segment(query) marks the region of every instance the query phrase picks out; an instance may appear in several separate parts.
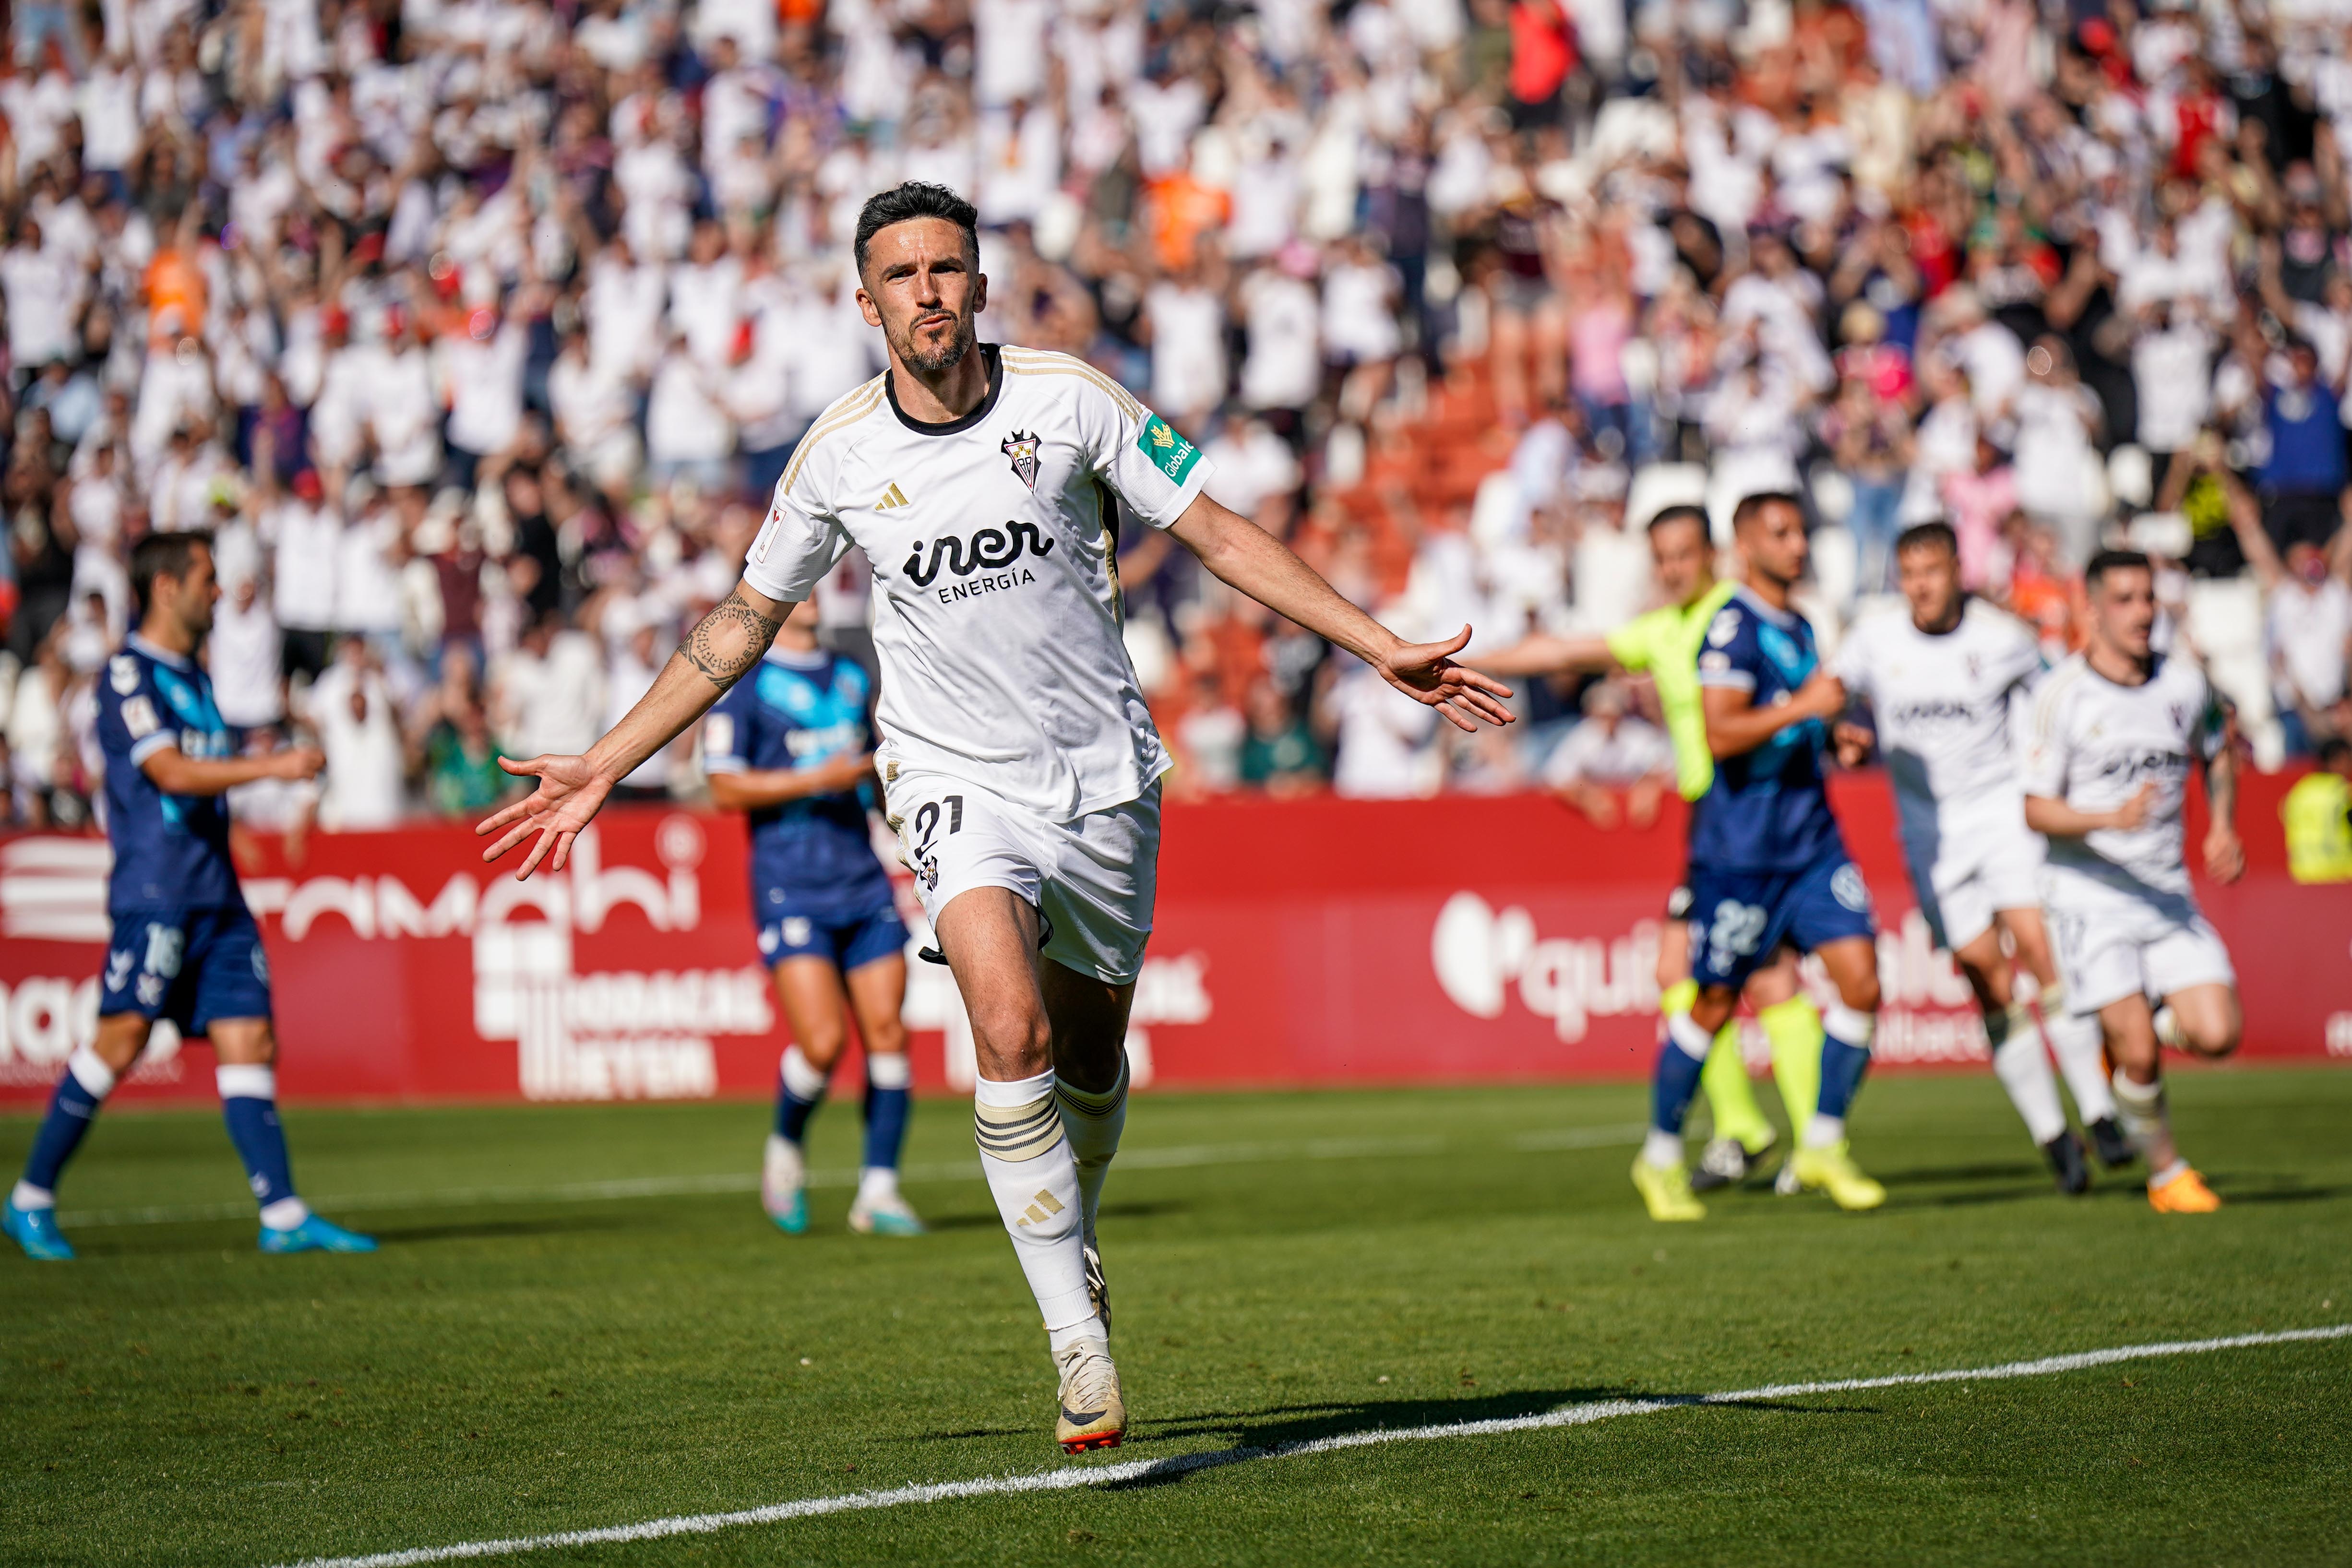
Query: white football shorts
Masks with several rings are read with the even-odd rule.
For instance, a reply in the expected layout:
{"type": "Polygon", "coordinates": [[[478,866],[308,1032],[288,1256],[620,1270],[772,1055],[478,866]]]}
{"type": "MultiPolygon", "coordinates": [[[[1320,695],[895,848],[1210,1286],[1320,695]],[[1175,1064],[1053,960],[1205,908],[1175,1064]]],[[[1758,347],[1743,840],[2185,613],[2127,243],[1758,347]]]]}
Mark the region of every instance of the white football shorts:
{"type": "Polygon", "coordinates": [[[1955,815],[1932,832],[1904,836],[1906,860],[1918,903],[1937,946],[1957,951],[1991,928],[1996,912],[2036,907],[2041,902],[2041,873],[2045,857],[2043,840],[2025,828],[2020,810],[1999,814],[1955,815]]]}
{"type": "Polygon", "coordinates": [[[1065,822],[1053,821],[964,780],[936,773],[900,770],[886,788],[891,826],[899,837],[901,860],[915,874],[918,894],[935,929],[940,914],[957,895],[974,887],[1005,887],[1038,908],[1048,928],[1044,955],[1075,971],[1118,985],[1137,979],[1152,925],[1160,831],[1160,787],[1155,780],[1139,799],[1065,822]]]}
{"type": "Polygon", "coordinates": [[[2042,873],[2042,899],[2069,1012],[2080,1017],[2137,994],[2155,1001],[2200,984],[2235,985],[2236,975],[2225,945],[2189,895],[2141,888],[2127,889],[2062,865],[2052,865],[2042,873]]]}

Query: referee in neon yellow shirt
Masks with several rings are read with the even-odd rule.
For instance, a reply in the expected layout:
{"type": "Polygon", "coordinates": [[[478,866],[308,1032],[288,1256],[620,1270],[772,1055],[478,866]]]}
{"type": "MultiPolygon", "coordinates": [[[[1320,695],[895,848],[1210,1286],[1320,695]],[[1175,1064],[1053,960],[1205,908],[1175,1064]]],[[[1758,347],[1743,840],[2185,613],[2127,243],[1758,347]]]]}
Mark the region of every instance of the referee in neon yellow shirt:
{"type": "MultiPolygon", "coordinates": [[[[1537,675],[1621,670],[1651,674],[1675,754],[1678,791],[1687,802],[1706,794],[1715,775],[1697,683],[1697,658],[1707,627],[1737,585],[1717,580],[1706,513],[1696,505],[1661,508],[1646,525],[1655,571],[1669,601],[1601,636],[1564,637],[1539,633],[1474,663],[1496,675],[1537,675]]],[[[1786,948],[1751,977],[1743,992],[1770,1043],[1775,1075],[1792,1126],[1801,1127],[1811,1117],[1818,1092],[1822,1031],[1820,1016],[1801,990],[1795,954],[1786,948]]],[[[1736,1023],[1727,1023],[1707,1060],[1702,1082],[1713,1113],[1715,1133],[1691,1185],[1698,1191],[1738,1182],[1759,1169],[1778,1136],[1756,1099],[1736,1041],[1736,1023]]],[[[1688,968],[1687,885],[1670,894],[1660,944],[1657,976],[1663,1015],[1689,1011],[1696,994],[1688,968]]]]}

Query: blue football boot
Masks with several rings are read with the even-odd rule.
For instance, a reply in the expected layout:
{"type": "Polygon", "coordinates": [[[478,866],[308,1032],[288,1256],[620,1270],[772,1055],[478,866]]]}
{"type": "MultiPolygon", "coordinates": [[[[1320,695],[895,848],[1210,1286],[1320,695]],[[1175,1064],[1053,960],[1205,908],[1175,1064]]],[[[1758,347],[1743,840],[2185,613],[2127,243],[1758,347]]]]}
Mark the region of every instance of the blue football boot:
{"type": "Polygon", "coordinates": [[[0,1217],[0,1228],[16,1240],[28,1258],[39,1261],[72,1260],[76,1254],[58,1226],[53,1207],[22,1208],[10,1200],[0,1217]]]}
{"type": "Polygon", "coordinates": [[[259,1249],[268,1254],[288,1254],[310,1251],[361,1253],[376,1251],[378,1245],[373,1238],[347,1229],[313,1213],[294,1228],[280,1229],[265,1227],[259,1232],[259,1249]]]}
{"type": "Polygon", "coordinates": [[[778,1229],[788,1235],[802,1235],[808,1229],[809,1217],[804,1187],[805,1176],[804,1160],[800,1147],[780,1135],[771,1134],[765,1144],[761,1186],[762,1207],[778,1229]]]}

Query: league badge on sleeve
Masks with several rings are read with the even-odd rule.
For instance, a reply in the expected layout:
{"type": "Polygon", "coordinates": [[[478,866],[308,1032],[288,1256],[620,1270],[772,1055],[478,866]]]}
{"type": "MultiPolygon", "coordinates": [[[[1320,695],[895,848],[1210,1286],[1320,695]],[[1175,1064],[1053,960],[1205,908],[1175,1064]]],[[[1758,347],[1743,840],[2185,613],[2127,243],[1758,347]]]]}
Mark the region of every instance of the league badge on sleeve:
{"type": "Polygon", "coordinates": [[[1039,471],[1039,438],[1036,434],[1015,430],[1001,444],[1001,450],[1007,455],[1013,471],[1030,490],[1034,490],[1039,471]]]}

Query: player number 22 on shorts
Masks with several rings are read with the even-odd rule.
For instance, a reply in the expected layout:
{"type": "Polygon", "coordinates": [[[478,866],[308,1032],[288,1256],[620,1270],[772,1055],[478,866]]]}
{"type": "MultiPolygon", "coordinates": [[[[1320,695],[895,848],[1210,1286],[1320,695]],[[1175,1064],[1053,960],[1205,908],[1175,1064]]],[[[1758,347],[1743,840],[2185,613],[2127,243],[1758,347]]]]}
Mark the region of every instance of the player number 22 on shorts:
{"type": "Polygon", "coordinates": [[[1708,938],[1712,967],[1720,970],[1728,967],[1731,956],[1746,956],[1755,951],[1768,919],[1767,911],[1762,907],[1726,899],[1717,904],[1708,938]]]}

